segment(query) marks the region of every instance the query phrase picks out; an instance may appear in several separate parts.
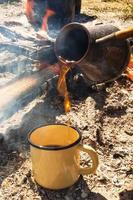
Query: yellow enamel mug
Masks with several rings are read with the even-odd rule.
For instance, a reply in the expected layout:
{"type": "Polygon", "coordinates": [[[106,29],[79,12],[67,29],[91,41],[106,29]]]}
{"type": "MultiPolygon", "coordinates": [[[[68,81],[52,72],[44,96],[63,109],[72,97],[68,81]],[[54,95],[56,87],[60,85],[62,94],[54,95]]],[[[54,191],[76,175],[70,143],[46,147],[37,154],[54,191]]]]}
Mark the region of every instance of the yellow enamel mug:
{"type": "Polygon", "coordinates": [[[95,173],[98,166],[98,156],[94,149],[86,145],[80,145],[81,137],[79,132],[74,128],[64,125],[56,124],[54,125],[47,125],[36,129],[29,134],[28,140],[30,144],[31,155],[32,163],[33,174],[35,179],[38,184],[46,188],[51,189],[61,189],[66,188],[73,185],[78,179],[80,175],[86,175],[91,173],[95,173]],[[88,153],[92,161],[92,166],[90,167],[82,168],[80,165],[80,151],[88,153]]]}

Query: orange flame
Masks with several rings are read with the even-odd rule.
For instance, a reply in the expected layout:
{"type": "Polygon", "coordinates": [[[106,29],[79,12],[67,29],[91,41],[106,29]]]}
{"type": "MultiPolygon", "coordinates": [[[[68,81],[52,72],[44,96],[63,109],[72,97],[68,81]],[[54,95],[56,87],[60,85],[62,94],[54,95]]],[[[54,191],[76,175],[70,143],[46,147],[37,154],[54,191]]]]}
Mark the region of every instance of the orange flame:
{"type": "Polygon", "coordinates": [[[33,15],[33,14],[34,0],[27,0],[26,3],[25,7],[26,13],[26,15],[30,22],[31,21],[33,23],[35,21],[33,15]]]}
{"type": "Polygon", "coordinates": [[[64,108],[66,113],[70,111],[71,109],[71,104],[68,91],[67,88],[66,80],[66,76],[68,72],[70,69],[70,67],[66,66],[62,66],[60,72],[60,74],[58,82],[57,88],[60,94],[60,95],[64,97],[64,108]]]}
{"type": "Polygon", "coordinates": [[[68,92],[67,92],[64,99],[64,105],[65,113],[70,112],[71,108],[71,104],[68,92]]]}
{"type": "Polygon", "coordinates": [[[45,14],[43,18],[42,26],[42,30],[46,31],[47,30],[48,22],[48,18],[51,16],[55,15],[55,12],[53,10],[49,9],[47,9],[45,14]]]}
{"type": "Polygon", "coordinates": [[[131,56],[130,61],[126,70],[127,77],[132,81],[133,81],[133,54],[131,54],[131,56]]]}

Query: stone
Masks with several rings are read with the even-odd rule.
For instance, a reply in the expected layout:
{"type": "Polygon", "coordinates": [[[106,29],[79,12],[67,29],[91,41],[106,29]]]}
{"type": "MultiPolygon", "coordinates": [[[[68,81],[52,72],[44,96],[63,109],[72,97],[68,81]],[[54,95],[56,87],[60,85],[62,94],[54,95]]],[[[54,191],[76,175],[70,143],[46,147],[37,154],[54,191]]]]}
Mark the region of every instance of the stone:
{"type": "Polygon", "coordinates": [[[65,200],[69,200],[71,199],[67,196],[65,196],[65,200]]]}
{"type": "Polygon", "coordinates": [[[83,191],[82,190],[81,197],[85,199],[86,197],[87,199],[88,194],[83,191]]]}

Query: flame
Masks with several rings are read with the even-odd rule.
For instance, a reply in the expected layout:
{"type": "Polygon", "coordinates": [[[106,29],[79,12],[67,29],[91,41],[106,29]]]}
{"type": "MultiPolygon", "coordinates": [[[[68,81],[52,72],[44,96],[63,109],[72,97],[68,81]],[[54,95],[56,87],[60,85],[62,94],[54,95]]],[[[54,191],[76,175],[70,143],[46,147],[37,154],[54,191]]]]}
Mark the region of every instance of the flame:
{"type": "Polygon", "coordinates": [[[67,88],[66,80],[66,76],[68,72],[70,69],[70,67],[69,66],[65,66],[65,65],[61,67],[60,74],[57,86],[58,92],[59,90],[60,95],[64,97],[64,108],[66,113],[70,111],[71,109],[71,104],[68,91],[67,88]]]}
{"type": "Polygon", "coordinates": [[[131,56],[130,61],[126,70],[127,77],[132,81],[133,81],[133,54],[131,54],[131,56]]]}
{"type": "Polygon", "coordinates": [[[68,92],[67,92],[64,98],[64,105],[65,113],[70,112],[71,108],[71,104],[68,92]]]}
{"type": "Polygon", "coordinates": [[[131,54],[130,63],[129,61],[128,68],[133,69],[133,54],[131,54]]]}
{"type": "Polygon", "coordinates": [[[47,9],[45,14],[43,18],[42,26],[42,30],[46,30],[45,31],[47,30],[48,22],[48,18],[51,16],[55,15],[55,12],[53,10],[49,9],[47,9]]]}
{"type": "Polygon", "coordinates": [[[35,21],[33,15],[33,14],[34,0],[27,0],[26,3],[25,7],[26,13],[27,18],[33,23],[35,21]]]}

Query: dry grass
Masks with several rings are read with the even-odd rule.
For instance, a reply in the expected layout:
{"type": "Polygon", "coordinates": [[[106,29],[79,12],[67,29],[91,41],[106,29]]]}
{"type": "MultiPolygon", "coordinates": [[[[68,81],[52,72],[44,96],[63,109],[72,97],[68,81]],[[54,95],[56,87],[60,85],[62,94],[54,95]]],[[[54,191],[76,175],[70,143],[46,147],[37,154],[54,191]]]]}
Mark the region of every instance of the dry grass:
{"type": "Polygon", "coordinates": [[[128,2],[127,1],[126,6],[123,10],[123,15],[124,19],[130,19],[128,18],[133,19],[133,1],[132,3],[128,2]]]}
{"type": "Polygon", "coordinates": [[[133,19],[133,0],[122,0],[124,1],[118,0],[84,0],[82,6],[82,11],[87,14],[89,13],[90,14],[99,16],[99,15],[103,14],[107,15],[107,14],[112,12],[114,15],[114,17],[118,17],[122,19],[133,19]]]}

